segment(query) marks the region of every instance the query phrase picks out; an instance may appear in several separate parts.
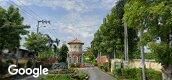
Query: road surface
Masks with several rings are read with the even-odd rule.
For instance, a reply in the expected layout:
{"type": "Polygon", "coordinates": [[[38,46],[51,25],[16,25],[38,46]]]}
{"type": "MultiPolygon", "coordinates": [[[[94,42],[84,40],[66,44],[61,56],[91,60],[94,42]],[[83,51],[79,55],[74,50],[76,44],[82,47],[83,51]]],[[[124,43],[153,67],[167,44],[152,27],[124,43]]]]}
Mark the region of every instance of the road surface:
{"type": "Polygon", "coordinates": [[[88,68],[83,68],[79,69],[82,70],[88,73],[90,78],[88,79],[91,80],[115,80],[115,78],[108,74],[102,71],[96,67],[90,67],[88,68]]]}

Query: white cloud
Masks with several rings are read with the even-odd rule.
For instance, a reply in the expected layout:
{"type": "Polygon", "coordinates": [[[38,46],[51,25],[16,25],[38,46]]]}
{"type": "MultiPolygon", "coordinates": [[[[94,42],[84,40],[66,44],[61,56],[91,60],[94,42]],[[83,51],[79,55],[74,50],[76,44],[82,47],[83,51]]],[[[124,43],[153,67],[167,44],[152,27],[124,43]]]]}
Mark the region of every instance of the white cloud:
{"type": "Polygon", "coordinates": [[[87,10],[87,6],[82,2],[84,1],[74,0],[19,0],[21,1],[19,2],[20,1],[16,1],[17,4],[21,5],[23,4],[19,3],[22,2],[24,5],[31,5],[44,6],[53,8],[60,7],[66,9],[68,11],[85,12],[83,11],[87,10]]]}
{"type": "Polygon", "coordinates": [[[82,13],[84,12],[93,10],[97,8],[101,8],[109,10],[113,7],[118,0],[19,0],[21,1],[19,2],[20,1],[16,1],[16,2],[18,5],[22,5],[20,2],[22,2],[24,5],[31,5],[44,6],[54,8],[60,7],[66,9],[68,11],[80,12],[82,13]],[[92,4],[89,3],[91,2],[92,4]]]}
{"type": "MultiPolygon", "coordinates": [[[[27,6],[31,5],[42,6],[51,8],[55,8],[54,9],[59,7],[63,8],[69,12],[67,14],[62,16],[62,19],[59,19],[59,21],[54,23],[52,23],[53,29],[54,27],[57,32],[58,33],[53,33],[53,31],[51,30],[47,30],[48,34],[49,32],[59,38],[60,35],[60,39],[65,40],[70,40],[76,37],[80,38],[82,40],[87,42],[89,45],[88,39],[92,39],[93,37],[94,32],[97,30],[99,25],[101,24],[102,20],[99,14],[93,15],[84,15],[83,13],[87,12],[88,13],[95,10],[96,9],[106,10],[110,10],[115,4],[115,2],[118,0],[20,0],[23,4],[27,6]],[[91,4],[88,3],[92,2],[91,3],[91,4]],[[64,35],[65,33],[65,37],[64,35]],[[58,34],[59,33],[61,34],[58,34]]],[[[16,0],[16,2],[15,3],[19,4],[17,5],[22,5],[21,3],[16,0]]],[[[29,19],[26,23],[31,23],[29,19]]],[[[52,17],[53,16],[49,17],[52,18],[52,17]]],[[[101,16],[102,18],[102,15],[101,16]]]]}
{"type": "Polygon", "coordinates": [[[94,33],[99,25],[96,25],[101,23],[101,21],[98,16],[89,16],[81,15],[77,13],[72,13],[70,14],[65,16],[62,21],[61,20],[59,24],[57,24],[62,32],[65,32],[71,34],[76,37],[81,37],[85,39],[89,37],[93,36],[94,33]]]}
{"type": "Polygon", "coordinates": [[[107,9],[111,9],[114,5],[115,7],[115,3],[120,0],[101,0],[101,3],[102,7],[106,8],[107,9]]]}

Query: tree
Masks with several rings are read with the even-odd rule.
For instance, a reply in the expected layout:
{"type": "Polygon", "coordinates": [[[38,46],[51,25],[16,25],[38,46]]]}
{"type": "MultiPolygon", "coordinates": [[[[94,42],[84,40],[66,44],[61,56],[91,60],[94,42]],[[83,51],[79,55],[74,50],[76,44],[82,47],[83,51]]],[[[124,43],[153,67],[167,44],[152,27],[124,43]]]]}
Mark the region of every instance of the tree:
{"type": "Polygon", "coordinates": [[[148,10],[149,14],[148,19],[148,27],[149,29],[146,36],[145,37],[145,41],[148,42],[149,45],[151,49],[152,53],[154,53],[156,56],[156,61],[162,64],[163,68],[162,71],[164,74],[164,76],[163,76],[165,80],[171,80],[172,78],[172,46],[172,25],[172,17],[171,10],[172,12],[171,4],[172,2],[167,0],[163,0],[165,1],[156,1],[152,2],[148,10]],[[160,39],[159,43],[157,43],[157,39],[160,39]]]}
{"type": "Polygon", "coordinates": [[[145,1],[139,0],[129,0],[127,4],[125,5],[125,9],[124,9],[125,11],[123,19],[125,23],[126,22],[129,27],[133,27],[136,28],[139,33],[140,40],[138,41],[140,41],[139,46],[140,44],[140,49],[142,60],[141,58],[142,66],[142,76],[143,80],[146,80],[145,73],[145,67],[144,52],[144,45],[146,45],[142,42],[143,38],[142,39],[143,35],[143,32],[145,28],[146,24],[145,25],[146,18],[145,20],[147,13],[146,9],[147,7],[145,1]]]}
{"type": "Polygon", "coordinates": [[[48,40],[48,47],[52,49],[54,53],[58,54],[59,52],[59,48],[58,48],[60,41],[60,40],[56,38],[54,41],[48,34],[44,34],[47,36],[48,40]]]}
{"type": "MultiPolygon", "coordinates": [[[[165,75],[165,80],[171,80],[172,78],[172,74],[171,76],[172,70],[172,60],[171,53],[172,55],[171,48],[171,42],[170,37],[172,34],[172,26],[171,28],[172,23],[171,19],[172,14],[170,13],[172,9],[171,6],[171,1],[167,0],[154,0],[150,1],[136,0],[129,0],[125,7],[124,21],[131,27],[134,27],[138,29],[142,36],[140,36],[140,45],[146,45],[148,44],[150,48],[152,53],[154,53],[156,57],[156,61],[160,62],[161,63],[163,67],[163,71],[162,71],[165,75]],[[160,39],[160,42],[159,40],[157,44],[157,39],[160,39]],[[143,30],[146,30],[146,32],[143,32],[143,30]]],[[[143,46],[142,49],[143,51],[143,46]]]]}
{"type": "Polygon", "coordinates": [[[95,62],[95,58],[92,48],[88,47],[87,48],[87,49],[85,53],[84,54],[84,62],[92,63],[95,62]]]}
{"type": "Polygon", "coordinates": [[[26,39],[25,47],[28,49],[37,53],[39,53],[49,49],[48,45],[47,47],[48,41],[48,37],[40,33],[38,33],[38,34],[33,32],[29,35],[28,36],[26,39]]]}
{"type": "Polygon", "coordinates": [[[68,50],[68,48],[66,44],[63,44],[61,48],[60,49],[59,55],[60,59],[59,62],[66,62],[67,58],[68,50]]]}
{"type": "MultiPolygon", "coordinates": [[[[100,53],[100,52],[107,55],[110,55],[111,58],[116,58],[114,57],[120,58],[124,58],[124,53],[123,55],[124,49],[124,24],[122,18],[123,18],[124,10],[124,5],[126,4],[126,0],[120,0],[116,3],[118,4],[112,8],[111,13],[107,15],[104,19],[103,23],[94,35],[94,38],[91,44],[92,44],[91,47],[95,53],[100,53]]],[[[137,47],[138,38],[136,29],[132,28],[128,28],[128,32],[131,34],[128,34],[129,46],[129,56],[130,58],[134,58],[137,50],[138,49],[134,47],[137,47]]]]}
{"type": "Polygon", "coordinates": [[[20,44],[20,39],[21,39],[20,35],[24,35],[28,33],[29,32],[24,29],[29,28],[29,26],[23,25],[23,21],[24,19],[20,14],[19,9],[14,7],[14,6],[11,5],[7,10],[6,10],[1,7],[0,8],[0,51],[2,51],[2,49],[6,48],[10,50],[10,51],[14,51],[16,49],[14,48],[19,48],[20,44]]]}

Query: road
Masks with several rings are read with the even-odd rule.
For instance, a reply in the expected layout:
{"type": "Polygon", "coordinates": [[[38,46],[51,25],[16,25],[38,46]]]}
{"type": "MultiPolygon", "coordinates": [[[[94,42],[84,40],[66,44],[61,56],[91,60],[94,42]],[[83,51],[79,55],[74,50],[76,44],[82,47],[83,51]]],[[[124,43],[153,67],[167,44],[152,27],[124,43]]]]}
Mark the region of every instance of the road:
{"type": "Polygon", "coordinates": [[[88,73],[90,78],[88,79],[91,80],[115,80],[115,78],[106,73],[102,71],[96,67],[90,67],[88,68],[83,68],[79,69],[82,70],[88,73]]]}

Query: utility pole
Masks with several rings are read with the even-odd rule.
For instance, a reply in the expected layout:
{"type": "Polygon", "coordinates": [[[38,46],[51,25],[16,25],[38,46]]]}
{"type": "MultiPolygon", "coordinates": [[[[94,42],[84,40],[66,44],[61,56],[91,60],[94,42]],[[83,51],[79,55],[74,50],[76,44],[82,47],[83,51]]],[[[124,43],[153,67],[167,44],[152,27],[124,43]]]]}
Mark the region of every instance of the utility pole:
{"type": "MultiPolygon", "coordinates": [[[[39,33],[39,31],[40,25],[39,27],[40,23],[45,24],[50,24],[50,21],[46,20],[38,20],[37,23],[37,33],[39,33]]],[[[47,26],[42,26],[45,27],[47,26]]]]}
{"type": "MultiPolygon", "coordinates": [[[[145,64],[144,51],[144,46],[141,42],[140,45],[141,57],[142,69],[142,80],[146,80],[145,71],[145,64]]],[[[140,32],[140,41],[142,39],[143,33],[143,28],[141,28],[139,32],[140,32]]]]}
{"type": "Polygon", "coordinates": [[[124,64],[125,66],[128,65],[129,60],[128,53],[128,34],[127,25],[124,21],[124,50],[125,58],[124,62],[125,60],[124,64]]]}

